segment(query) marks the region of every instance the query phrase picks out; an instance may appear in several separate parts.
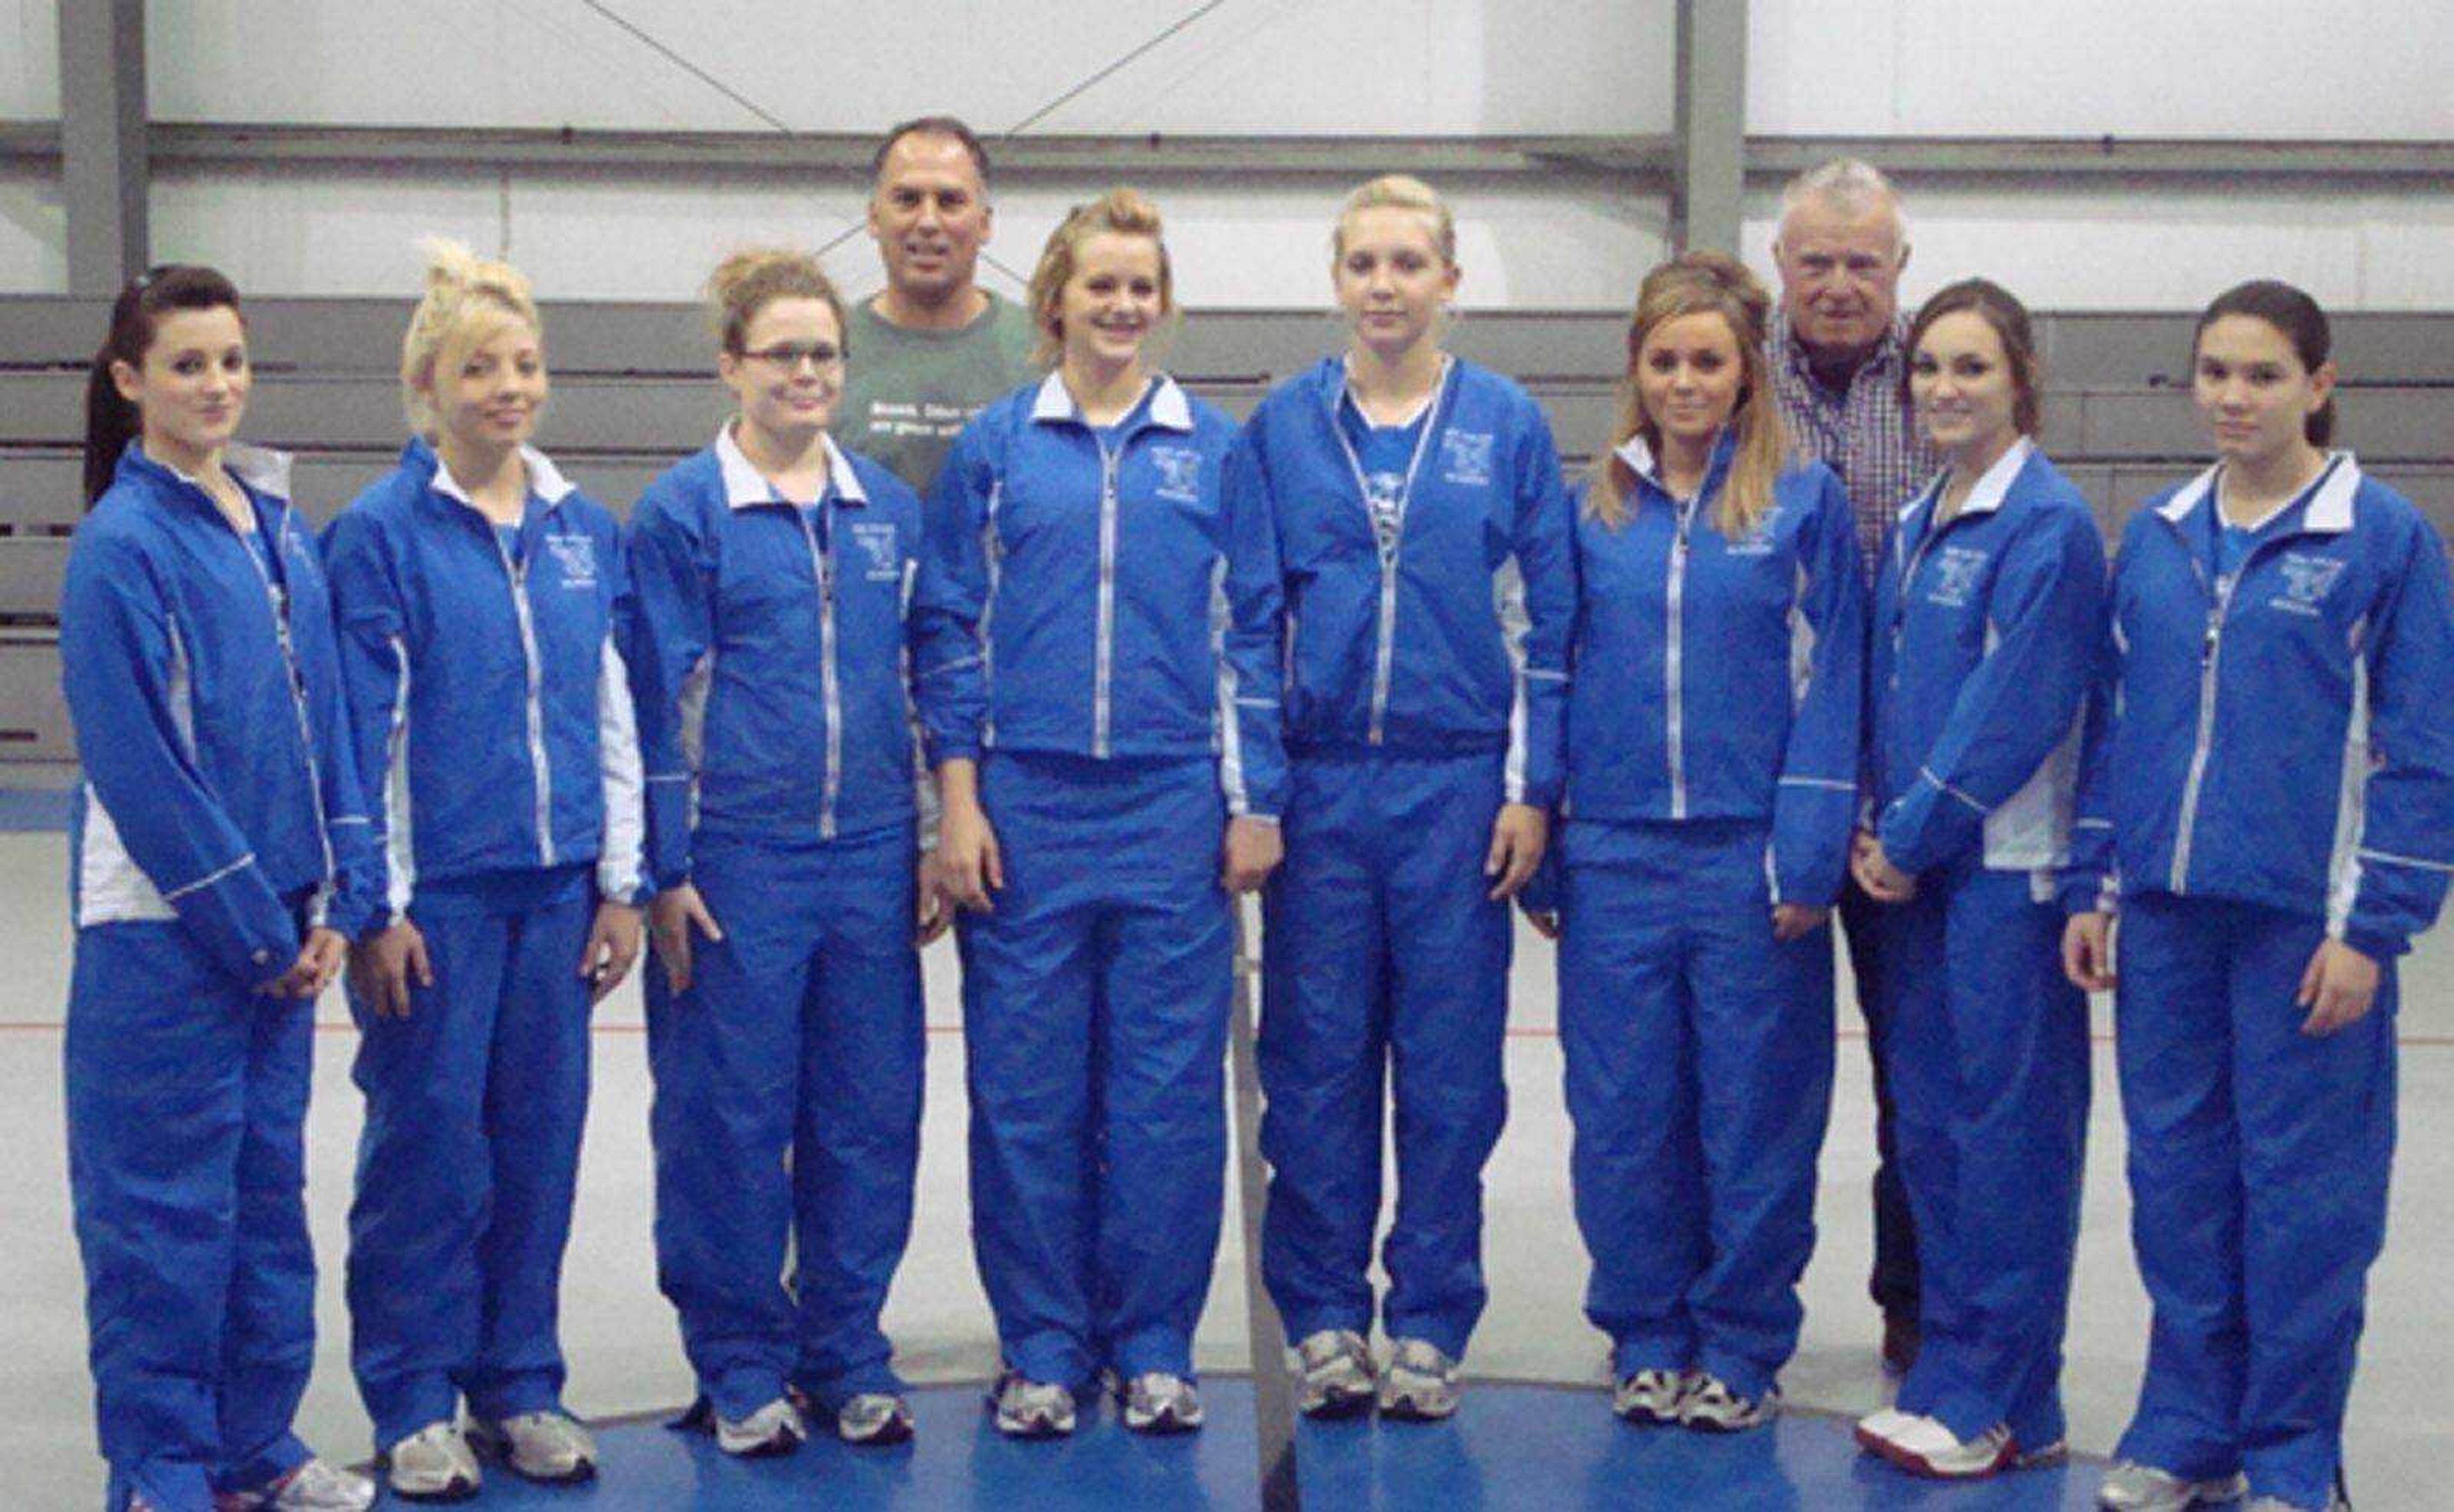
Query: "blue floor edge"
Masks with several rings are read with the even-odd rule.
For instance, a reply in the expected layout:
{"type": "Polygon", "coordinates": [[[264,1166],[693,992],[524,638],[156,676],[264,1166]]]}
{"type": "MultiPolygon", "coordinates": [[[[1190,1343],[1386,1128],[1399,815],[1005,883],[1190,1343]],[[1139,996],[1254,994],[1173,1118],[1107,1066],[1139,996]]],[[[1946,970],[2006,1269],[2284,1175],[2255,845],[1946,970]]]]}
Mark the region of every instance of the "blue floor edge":
{"type": "MultiPolygon", "coordinates": [[[[1918,1481],[1857,1450],[1850,1415],[1797,1404],[1764,1429],[1731,1435],[1631,1426],[1614,1418],[1599,1384],[1475,1379],[1457,1418],[1439,1424],[1299,1421],[1296,1437],[1298,1486],[1307,1506],[1332,1508],[1940,1508],[1981,1512],[2091,1508],[2104,1463],[2092,1456],[1971,1484],[1918,1481]]],[[[844,1509],[966,1506],[1116,1512],[1138,1507],[1242,1508],[1260,1504],[1252,1378],[1223,1371],[1202,1378],[1208,1424],[1200,1434],[1157,1440],[1127,1432],[1106,1403],[1088,1404],[1072,1439],[1024,1443],[996,1434],[978,1383],[922,1386],[910,1393],[918,1431],[911,1444],[855,1449],[823,1433],[790,1458],[745,1462],[720,1454],[708,1435],[668,1428],[679,1409],[598,1419],[602,1469],[597,1481],[574,1488],[529,1485],[494,1465],[473,1508],[681,1508],[738,1512],[818,1504],[844,1509]]]]}

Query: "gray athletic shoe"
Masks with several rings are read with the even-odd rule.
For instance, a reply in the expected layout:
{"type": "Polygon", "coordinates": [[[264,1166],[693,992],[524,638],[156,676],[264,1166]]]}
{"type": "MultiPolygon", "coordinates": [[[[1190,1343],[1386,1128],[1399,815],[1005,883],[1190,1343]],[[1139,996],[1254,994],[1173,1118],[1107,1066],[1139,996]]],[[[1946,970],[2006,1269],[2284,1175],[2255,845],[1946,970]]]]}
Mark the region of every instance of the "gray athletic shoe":
{"type": "Polygon", "coordinates": [[[1403,1421],[1430,1421],[1447,1419],[1457,1411],[1460,1398],[1458,1364],[1431,1342],[1415,1338],[1394,1341],[1390,1362],[1379,1381],[1378,1407],[1382,1416],[1403,1421]]]}
{"type": "Polygon", "coordinates": [[[216,1512],[365,1512],[373,1505],[378,1491],[372,1480],[312,1457],[276,1481],[253,1490],[219,1493],[215,1499],[216,1512]]]}
{"type": "Polygon", "coordinates": [[[878,1447],[907,1442],[914,1435],[914,1417],[908,1404],[901,1397],[888,1393],[858,1393],[844,1403],[836,1415],[837,1435],[846,1442],[864,1446],[878,1447]]]}
{"type": "Polygon", "coordinates": [[[772,1458],[792,1454],[805,1441],[809,1432],[798,1411],[788,1398],[778,1397],[738,1421],[713,1414],[716,1445],[726,1454],[745,1459],[772,1458]]]}
{"type": "Polygon", "coordinates": [[[1351,1330],[1319,1330],[1305,1338],[1298,1346],[1298,1410],[1308,1417],[1328,1419],[1344,1418],[1370,1410],[1377,1389],[1374,1361],[1364,1338],[1351,1330]]]}
{"type": "Polygon", "coordinates": [[[593,1479],[596,1470],[597,1448],[592,1435],[577,1421],[560,1411],[541,1410],[513,1416],[493,1423],[473,1419],[468,1431],[473,1447],[500,1459],[515,1473],[528,1480],[548,1483],[571,1483],[593,1479]]]}
{"type": "Polygon", "coordinates": [[[1650,1367],[1634,1372],[1619,1381],[1613,1394],[1612,1409],[1615,1415],[1628,1421],[1642,1424],[1673,1424],[1680,1421],[1680,1404],[1688,1388],[1688,1377],[1681,1371],[1650,1367]]]}
{"type": "Polygon", "coordinates": [[[1197,1431],[1203,1423],[1203,1408],[1197,1389],[1191,1381],[1172,1373],[1152,1370],[1124,1382],[1116,1393],[1123,1405],[1123,1422],[1132,1431],[1161,1436],[1197,1431]]]}
{"type": "Polygon", "coordinates": [[[1001,1377],[994,1395],[995,1423],[998,1431],[1010,1437],[1033,1439],[1062,1437],[1072,1434],[1076,1426],[1076,1403],[1071,1391],[1062,1385],[1033,1381],[1011,1369],[1001,1377]]]}
{"type": "Polygon", "coordinates": [[[1700,1371],[1689,1378],[1687,1391],[1678,1404],[1678,1421],[1684,1426],[1708,1432],[1737,1432],[1754,1428],[1770,1421],[1779,1413],[1780,1398],[1777,1389],[1768,1390],[1760,1397],[1744,1397],[1719,1378],[1700,1371]]]}
{"type": "Polygon", "coordinates": [[[2106,1512],[2184,1512],[2194,1505],[2235,1502],[2246,1493],[2246,1478],[2240,1474],[2216,1480],[2194,1482],[2156,1466],[2125,1460],[2114,1465],[2098,1491],[2097,1505],[2106,1512]]]}
{"type": "Polygon", "coordinates": [[[388,1484],[394,1495],[410,1501],[458,1502],[474,1498],[483,1481],[478,1463],[458,1426],[450,1421],[436,1421],[389,1447],[385,1455],[388,1484]]]}

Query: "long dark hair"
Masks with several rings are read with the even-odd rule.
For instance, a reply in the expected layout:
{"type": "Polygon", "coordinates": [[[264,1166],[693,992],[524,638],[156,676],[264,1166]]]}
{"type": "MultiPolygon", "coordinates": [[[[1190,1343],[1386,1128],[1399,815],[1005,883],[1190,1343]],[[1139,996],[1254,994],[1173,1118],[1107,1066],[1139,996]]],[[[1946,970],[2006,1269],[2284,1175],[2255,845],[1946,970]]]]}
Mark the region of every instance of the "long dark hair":
{"type": "Polygon", "coordinates": [[[171,312],[227,308],[236,312],[241,306],[236,289],[226,276],[210,267],[167,264],[151,270],[127,284],[113,303],[109,332],[92,363],[89,378],[83,472],[88,509],[111,486],[119,458],[130,441],[141,434],[141,416],[136,406],[119,393],[111,370],[115,361],[140,368],[152,342],[159,318],[171,312]]]}
{"type": "MultiPolygon", "coordinates": [[[[2194,366],[2200,338],[2212,324],[2225,316],[2238,315],[2260,319],[2284,335],[2306,372],[2313,373],[2329,359],[2331,347],[2330,325],[2321,306],[2306,292],[2282,280],[2261,279],[2239,284],[2221,294],[2203,312],[2192,335],[2194,366]]],[[[2323,449],[2332,439],[2336,415],[2335,402],[2331,393],[2323,405],[2304,418],[2304,434],[2309,444],[2323,449]]]]}

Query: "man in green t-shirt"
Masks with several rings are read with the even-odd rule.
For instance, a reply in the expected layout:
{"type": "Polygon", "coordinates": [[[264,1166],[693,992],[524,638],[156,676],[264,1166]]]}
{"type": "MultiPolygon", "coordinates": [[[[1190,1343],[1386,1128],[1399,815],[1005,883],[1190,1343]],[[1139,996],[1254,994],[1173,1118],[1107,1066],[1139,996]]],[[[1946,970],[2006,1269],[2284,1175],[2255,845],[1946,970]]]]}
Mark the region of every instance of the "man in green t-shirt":
{"type": "Polygon", "coordinates": [[[849,311],[848,374],[835,427],[839,443],[880,462],[925,494],[962,426],[981,407],[1039,375],[1030,355],[1035,334],[1026,310],[976,285],[976,263],[993,227],[986,154],[969,128],[954,117],[930,115],[894,127],[875,152],[868,225],[885,264],[886,287],[849,311]]]}

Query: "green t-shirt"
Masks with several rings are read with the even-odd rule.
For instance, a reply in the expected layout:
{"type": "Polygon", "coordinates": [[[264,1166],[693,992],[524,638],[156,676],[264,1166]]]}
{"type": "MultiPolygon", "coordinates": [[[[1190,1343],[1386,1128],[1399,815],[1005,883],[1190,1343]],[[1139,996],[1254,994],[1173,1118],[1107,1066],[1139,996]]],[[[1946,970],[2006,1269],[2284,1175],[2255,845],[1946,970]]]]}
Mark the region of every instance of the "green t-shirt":
{"type": "Polygon", "coordinates": [[[850,310],[848,377],[834,432],[839,444],[852,451],[869,455],[925,494],[963,425],[983,407],[1041,375],[1029,357],[1035,335],[1026,311],[1011,301],[988,292],[988,306],[976,319],[959,330],[907,329],[890,324],[862,300],[850,310]]]}

